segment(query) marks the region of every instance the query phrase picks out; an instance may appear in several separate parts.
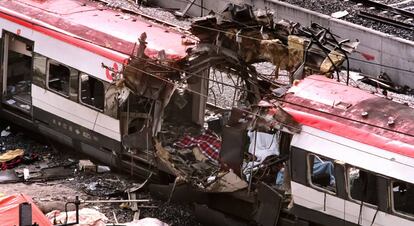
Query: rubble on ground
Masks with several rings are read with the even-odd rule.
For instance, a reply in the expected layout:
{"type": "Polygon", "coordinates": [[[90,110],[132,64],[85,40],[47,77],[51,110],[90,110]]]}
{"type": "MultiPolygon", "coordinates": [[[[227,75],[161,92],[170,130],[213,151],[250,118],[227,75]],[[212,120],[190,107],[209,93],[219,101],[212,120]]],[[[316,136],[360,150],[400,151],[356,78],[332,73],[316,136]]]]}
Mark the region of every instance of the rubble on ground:
{"type": "MultiPolygon", "coordinates": [[[[136,158],[150,171],[165,177],[163,183],[153,190],[145,188],[152,174],[143,182],[114,173],[110,167],[102,165],[82,156],[73,157],[51,143],[40,145],[34,142],[30,146],[19,141],[17,133],[5,131],[1,136],[2,146],[0,161],[5,162],[0,178],[4,182],[22,182],[35,184],[51,190],[58,186],[68,188],[70,196],[65,196],[54,193],[57,197],[34,197],[41,208],[50,211],[49,217],[52,221],[61,222],[66,216],[64,205],[79,195],[82,214],[92,216],[91,224],[120,222],[136,225],[151,221],[155,224],[198,225],[197,221],[191,213],[192,206],[174,204],[171,200],[177,200],[186,191],[202,199],[206,196],[215,201],[205,201],[200,205],[212,205],[221,211],[235,213],[227,200],[234,198],[248,202],[250,206],[264,208],[260,201],[263,190],[274,196],[280,195],[287,196],[285,206],[289,203],[288,187],[283,182],[277,181],[278,175],[287,171],[286,162],[288,154],[285,146],[293,134],[301,132],[301,125],[282,108],[278,100],[296,80],[314,72],[329,77],[339,76],[339,69],[359,43],[339,39],[327,29],[317,24],[307,27],[288,21],[273,22],[272,15],[257,11],[246,5],[241,6],[231,5],[219,15],[210,15],[196,20],[191,26],[192,33],[199,38],[200,44],[188,50],[188,57],[181,59],[167,59],[161,50],[156,58],[150,58],[143,53],[146,48],[146,33],[142,33],[136,51],[124,68],[123,76],[114,73],[113,77],[118,90],[129,90],[120,99],[121,118],[129,119],[121,127],[124,131],[122,144],[129,152],[131,159],[136,158]],[[205,104],[210,90],[204,85],[211,83],[223,84],[225,79],[232,80],[234,89],[241,90],[230,97],[232,105],[222,108],[205,104]],[[152,198],[154,190],[166,196],[166,203],[152,198]],[[266,75],[257,69],[264,64],[270,64],[272,68],[266,75]],[[278,83],[278,77],[283,75],[288,78],[284,84],[278,83]],[[210,68],[222,73],[221,78],[209,72],[210,68]],[[141,220],[146,217],[155,217],[161,221],[141,220]],[[250,26],[245,27],[233,21],[240,21],[250,26]],[[13,145],[13,139],[17,139],[17,145],[13,145]],[[52,202],[56,205],[44,205],[52,202]]],[[[70,208],[70,218],[73,219],[73,207],[70,208]]]]}
{"type": "MultiPolygon", "coordinates": [[[[12,125],[9,135],[0,138],[3,143],[4,151],[0,151],[0,155],[10,149],[25,150],[25,154],[36,155],[36,159],[22,161],[10,169],[0,171],[0,200],[4,197],[20,192],[31,196],[33,201],[44,214],[54,211],[57,220],[65,219],[65,203],[75,200],[76,195],[85,202],[98,200],[115,201],[129,198],[126,192],[129,188],[140,187],[142,181],[131,179],[127,176],[108,171],[99,173],[95,171],[100,165],[68,148],[52,142],[42,143],[30,136],[31,131],[23,131],[12,125]],[[23,169],[30,169],[30,177],[23,184],[23,169]],[[90,170],[79,170],[79,162],[87,162],[90,170]],[[46,169],[53,169],[51,172],[46,169]]],[[[140,211],[139,219],[149,217],[158,219],[170,225],[199,225],[191,213],[191,208],[172,203],[168,204],[152,198],[145,187],[136,191],[136,199],[144,199],[152,201],[137,205],[140,211]],[[164,211],[159,211],[157,207],[162,207],[164,211]]],[[[89,210],[84,215],[81,210],[81,216],[98,216],[104,223],[115,223],[115,219],[121,223],[128,223],[132,225],[140,225],[148,220],[131,223],[134,219],[134,212],[129,207],[118,203],[85,203],[80,205],[83,211],[89,210]]],[[[67,205],[68,211],[75,211],[74,205],[67,205]]],[[[73,217],[73,212],[69,212],[70,221],[73,217]]],[[[85,224],[88,225],[100,225],[94,220],[95,224],[85,224]]],[[[155,225],[161,222],[155,221],[155,225]]]]}

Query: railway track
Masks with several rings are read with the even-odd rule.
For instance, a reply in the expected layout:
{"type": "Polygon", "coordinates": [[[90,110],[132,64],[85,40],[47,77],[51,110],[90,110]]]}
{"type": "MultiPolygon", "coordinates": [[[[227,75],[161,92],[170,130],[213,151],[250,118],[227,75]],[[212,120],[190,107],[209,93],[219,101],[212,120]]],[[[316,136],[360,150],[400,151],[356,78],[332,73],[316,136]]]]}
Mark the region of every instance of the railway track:
{"type": "Polygon", "coordinates": [[[412,14],[414,14],[414,0],[376,0],[376,3],[372,0],[313,0],[309,1],[297,0],[280,0],[307,9],[327,15],[331,15],[334,13],[342,11],[348,12],[342,17],[340,19],[375,30],[404,39],[414,41],[413,29],[412,25],[414,25],[414,19],[412,14]]]}
{"type": "Polygon", "coordinates": [[[359,9],[356,15],[359,17],[370,20],[380,23],[385,24],[403,29],[414,30],[414,1],[412,0],[395,1],[385,0],[381,2],[380,1],[364,0],[350,0],[356,3],[359,9]]]}

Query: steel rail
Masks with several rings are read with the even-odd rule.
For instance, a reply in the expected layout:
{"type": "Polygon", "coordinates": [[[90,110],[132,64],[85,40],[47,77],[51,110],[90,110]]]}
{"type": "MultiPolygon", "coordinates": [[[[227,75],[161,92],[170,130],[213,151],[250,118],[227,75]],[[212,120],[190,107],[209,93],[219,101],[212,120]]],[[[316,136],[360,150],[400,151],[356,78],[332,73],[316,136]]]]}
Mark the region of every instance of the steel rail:
{"type": "Polygon", "coordinates": [[[350,0],[357,3],[360,3],[366,6],[374,7],[378,9],[381,9],[389,11],[396,13],[398,13],[401,15],[405,15],[403,16],[414,18],[414,13],[412,12],[394,7],[381,3],[369,0],[350,0]]]}
{"type": "Polygon", "coordinates": [[[395,20],[385,17],[380,16],[378,15],[365,12],[359,12],[358,15],[359,16],[369,19],[377,21],[383,23],[395,26],[401,28],[410,30],[414,30],[414,25],[395,20]]]}

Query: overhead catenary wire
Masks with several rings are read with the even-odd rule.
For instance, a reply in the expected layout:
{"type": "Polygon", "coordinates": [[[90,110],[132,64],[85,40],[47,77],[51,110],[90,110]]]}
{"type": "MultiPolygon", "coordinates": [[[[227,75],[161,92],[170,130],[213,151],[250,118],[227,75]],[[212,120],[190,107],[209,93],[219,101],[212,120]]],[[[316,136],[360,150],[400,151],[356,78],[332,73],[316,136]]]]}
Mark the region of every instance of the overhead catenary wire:
{"type": "MultiPolygon", "coordinates": [[[[267,39],[262,39],[251,36],[246,35],[238,34],[234,32],[224,30],[216,28],[207,27],[202,25],[197,25],[193,24],[192,26],[199,27],[205,29],[222,33],[229,35],[236,36],[257,41],[262,41],[267,39]]],[[[403,69],[392,66],[382,64],[374,62],[367,61],[355,58],[350,57],[349,59],[378,66],[395,70],[400,71],[402,71],[414,74],[414,71],[409,70],[407,69],[403,69]]],[[[298,50],[303,51],[303,49],[297,47],[287,46],[283,44],[279,43],[273,43],[276,45],[283,46],[283,47],[288,49],[289,50],[298,50]]],[[[343,56],[343,54],[337,53],[332,53],[332,52],[329,54],[336,56],[343,56]]],[[[313,53],[320,54],[320,52],[318,51],[312,50],[308,50],[308,52],[313,53]]],[[[299,42],[292,40],[293,43],[300,44],[299,42]]]]}
{"type": "MultiPolygon", "coordinates": [[[[236,34],[231,32],[218,29],[211,28],[203,26],[198,25],[194,25],[197,26],[202,27],[207,29],[214,30],[219,32],[223,32],[229,34],[236,35],[236,34]]],[[[238,35],[241,37],[253,39],[258,40],[262,40],[264,39],[259,39],[254,37],[242,35],[238,35]]],[[[209,97],[193,90],[191,90],[187,88],[187,90],[191,91],[192,92],[197,94],[198,95],[202,95],[205,97],[209,97]]],[[[380,128],[388,130],[395,132],[401,133],[401,132],[389,129],[389,128],[382,127],[378,127],[380,128]]],[[[241,89],[240,87],[234,86],[232,88],[241,89]]],[[[297,49],[299,48],[289,47],[289,46],[285,48],[292,48],[297,49]]],[[[405,135],[412,136],[411,134],[403,134],[405,135]]],[[[245,90],[243,91],[252,92],[249,90],[245,90]]],[[[221,81],[213,81],[218,83],[221,81]]],[[[362,122],[358,122],[361,123],[365,124],[367,123],[362,122]]],[[[225,85],[229,86],[231,85],[227,84],[225,85]]],[[[374,126],[376,127],[378,126],[372,125],[370,126],[374,126]]],[[[384,65],[378,65],[381,66],[386,66],[384,65]]],[[[414,73],[414,72],[410,71],[407,72],[411,72],[414,73]]],[[[81,39],[85,41],[87,40],[81,39]]],[[[158,78],[160,79],[159,75],[158,78]]],[[[372,62],[367,62],[370,63],[372,62]]],[[[166,79],[165,81],[167,81],[166,79]]],[[[304,107],[306,107],[305,105],[304,107]]],[[[325,111],[324,113],[326,113],[325,111]]],[[[336,114],[335,116],[337,116],[336,114]]]]}
{"type": "MultiPolygon", "coordinates": [[[[407,69],[403,69],[387,65],[385,65],[378,63],[366,61],[359,59],[350,57],[350,59],[364,63],[368,63],[369,64],[378,66],[391,69],[393,70],[402,71],[414,74],[414,71],[409,70],[407,69]]],[[[232,35],[236,35],[236,33],[234,33],[227,31],[214,28],[207,27],[200,25],[194,25],[192,26],[197,26],[206,29],[214,30],[215,31],[232,35]]],[[[112,48],[108,48],[107,46],[101,45],[98,44],[86,39],[75,36],[71,36],[74,38],[90,43],[106,48],[117,51],[116,50],[112,48]]],[[[258,41],[265,40],[263,39],[259,39],[251,36],[241,35],[239,33],[239,37],[251,39],[258,41]]],[[[303,50],[301,49],[296,47],[286,46],[282,44],[274,43],[277,45],[281,45],[288,49],[303,50]]],[[[341,54],[333,53],[330,54],[333,55],[342,56],[341,54]]],[[[32,5],[19,1],[20,3],[25,4],[29,6],[33,6],[32,5]]],[[[319,52],[308,50],[308,52],[316,53],[320,53],[319,52]]],[[[51,12],[49,13],[54,13],[58,15],[66,15],[64,14],[60,14],[55,12],[51,12]]],[[[87,12],[85,11],[76,11],[78,12],[74,12],[74,13],[87,12]]],[[[41,10],[48,12],[47,10],[39,8],[41,10]]],[[[252,28],[252,25],[247,27],[252,28]]],[[[38,25],[42,27],[44,26],[40,25],[38,25]]],[[[86,10],[89,11],[93,11],[91,10],[86,10]]],[[[240,23],[242,22],[238,22],[236,23],[240,23]]],[[[69,15],[71,14],[70,12],[69,15]]]]}
{"type": "MultiPolygon", "coordinates": [[[[340,115],[324,111],[314,108],[300,104],[285,100],[281,98],[276,98],[276,100],[281,102],[286,103],[300,107],[320,113],[340,118],[344,120],[345,120],[377,128],[404,135],[411,137],[414,137],[414,134],[407,133],[396,130],[389,128],[384,127],[361,121],[353,119],[348,118],[340,115]]],[[[169,80],[143,70],[133,66],[130,66],[135,70],[136,70],[153,77],[168,83],[175,85],[177,85],[177,84],[169,80]]],[[[197,91],[195,91],[187,87],[183,87],[184,89],[197,95],[199,95],[205,98],[208,98],[208,95],[206,95],[197,91]]],[[[279,122],[280,123],[290,129],[296,129],[286,124],[279,122]]],[[[259,115],[253,112],[247,111],[245,112],[249,112],[252,116],[259,116],[259,115]]],[[[273,105],[276,107],[275,103],[273,105]]]]}
{"type": "MultiPolygon", "coordinates": [[[[380,64],[381,63],[372,62],[350,57],[351,60],[359,61],[360,62],[378,66],[381,67],[388,68],[394,70],[401,71],[414,74],[414,71],[407,69],[403,69],[392,66],[380,64]]],[[[103,48],[112,50],[117,51],[116,49],[97,43],[93,42],[93,41],[82,38],[75,35],[69,35],[73,38],[89,43],[99,46],[103,48]]],[[[200,25],[192,25],[207,29],[214,30],[218,32],[227,33],[227,34],[236,35],[236,33],[234,33],[227,31],[214,28],[207,27],[200,25]]],[[[239,37],[251,39],[259,41],[260,41],[265,39],[260,39],[253,37],[239,34],[239,37]]],[[[289,49],[302,50],[304,50],[296,47],[287,46],[282,44],[274,43],[277,45],[281,45],[289,49]]],[[[255,26],[249,26],[238,21],[234,21],[234,22],[245,25],[243,26],[248,26],[248,28],[252,28],[255,26]]],[[[28,5],[29,6],[33,6],[30,4],[19,1],[18,2],[20,3],[28,5]]],[[[51,29],[39,24],[35,25],[49,29],[51,29]]],[[[342,56],[341,54],[333,53],[330,54],[333,55],[342,56]]],[[[316,53],[320,53],[319,52],[308,50],[308,52],[316,53]]],[[[46,9],[38,8],[46,12],[48,11],[46,9]]],[[[51,13],[55,13],[55,14],[59,15],[59,13],[53,12],[49,12],[51,13]]],[[[78,11],[77,13],[84,12],[82,11],[78,11]]],[[[183,0],[180,1],[184,1],[188,2],[189,1],[183,0]]],[[[33,24],[35,22],[29,21],[33,24]]],[[[188,38],[193,38],[190,36],[188,36],[188,38]]],[[[220,13],[214,12],[216,13],[220,15],[220,13]]],[[[293,41],[293,42],[297,43],[298,42],[293,41]]]]}
{"type": "MultiPolygon", "coordinates": [[[[407,69],[403,69],[392,66],[382,64],[374,62],[366,61],[359,59],[351,57],[349,57],[349,59],[360,62],[378,66],[391,69],[394,70],[406,72],[414,74],[414,71],[409,70],[407,69]]],[[[217,14],[222,16],[222,14],[204,6],[195,3],[193,4],[203,9],[211,11],[217,14]]],[[[239,37],[253,39],[259,41],[264,40],[262,39],[258,39],[256,38],[238,34],[239,37]]],[[[255,27],[253,26],[249,26],[241,22],[231,19],[231,21],[244,25],[246,27],[255,27]]],[[[197,26],[201,28],[209,29],[209,27],[207,27],[200,25],[194,25],[194,24],[191,26],[197,26]]],[[[291,49],[301,50],[300,48],[287,46],[286,48],[291,49]]],[[[222,30],[222,32],[227,32],[227,34],[236,35],[236,33],[234,33],[222,30]]],[[[179,0],[177,1],[185,2],[189,3],[191,1],[187,0],[179,0]]],[[[331,53],[330,52],[331,55],[342,56],[341,54],[331,53]]],[[[300,43],[299,43],[295,40],[290,40],[293,42],[297,44],[302,44],[300,43]]],[[[221,29],[216,29],[212,28],[209,30],[213,30],[218,31],[221,29]]],[[[308,52],[319,53],[317,52],[308,50],[308,52]]],[[[276,45],[280,45],[281,44],[275,43],[276,45]]]]}

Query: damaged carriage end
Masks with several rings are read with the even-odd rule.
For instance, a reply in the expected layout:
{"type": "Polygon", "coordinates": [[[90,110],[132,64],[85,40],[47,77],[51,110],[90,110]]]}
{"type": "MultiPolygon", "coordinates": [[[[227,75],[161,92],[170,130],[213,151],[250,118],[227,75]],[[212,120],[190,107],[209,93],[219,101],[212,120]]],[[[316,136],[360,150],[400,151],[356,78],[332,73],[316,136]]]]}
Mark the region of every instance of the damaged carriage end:
{"type": "Polygon", "coordinates": [[[130,165],[144,164],[153,171],[166,173],[175,176],[167,199],[171,200],[177,187],[186,184],[193,192],[205,194],[210,208],[234,217],[273,226],[278,220],[281,208],[289,209],[290,178],[288,164],[291,135],[301,131],[301,125],[279,105],[277,96],[273,91],[278,87],[270,81],[268,86],[263,86],[263,77],[258,73],[253,65],[260,62],[269,62],[276,67],[273,76],[277,78],[280,70],[287,70],[291,83],[310,74],[316,73],[331,77],[334,71],[338,71],[348,54],[356,48],[357,43],[346,40],[340,41],[326,29],[316,25],[305,27],[286,21],[274,23],[271,14],[262,15],[246,6],[239,8],[234,5],[219,15],[209,16],[196,20],[192,26],[192,33],[199,38],[199,43],[193,48],[189,49],[187,57],[177,60],[167,59],[161,50],[156,59],[145,56],[146,42],[146,33],[141,35],[137,52],[124,67],[123,77],[115,81],[119,90],[125,89],[129,90],[128,98],[124,98],[120,107],[123,139],[123,146],[131,160],[130,165]],[[247,94],[239,99],[239,106],[231,109],[225,123],[220,124],[220,129],[214,132],[204,125],[209,74],[212,68],[231,73],[242,80],[247,94]],[[223,204],[227,200],[246,206],[240,213],[234,211],[231,206],[223,204]],[[278,207],[278,210],[271,213],[267,212],[269,205],[278,207]],[[250,26],[243,26],[235,21],[242,21],[250,26]]]}
{"type": "MultiPolygon", "coordinates": [[[[240,191],[243,196],[248,197],[252,194],[243,194],[253,185],[246,180],[242,169],[245,158],[243,148],[246,144],[248,127],[252,130],[285,130],[290,132],[300,132],[300,126],[285,112],[279,106],[272,104],[265,105],[261,102],[246,109],[233,109],[228,122],[220,136],[209,130],[205,130],[200,126],[188,119],[184,124],[191,123],[195,129],[192,133],[199,135],[191,137],[184,133],[178,134],[182,139],[175,139],[173,143],[165,137],[167,132],[163,126],[165,120],[168,124],[169,112],[173,110],[173,114],[181,110],[188,115],[186,105],[194,104],[191,98],[182,94],[180,88],[183,84],[182,77],[177,61],[168,61],[161,58],[157,59],[150,59],[145,56],[145,33],[140,38],[137,54],[131,58],[122,71],[122,76],[113,76],[116,87],[120,90],[128,90],[127,95],[119,95],[121,121],[123,126],[123,145],[130,155],[134,155],[134,164],[139,164],[138,160],[156,166],[152,168],[176,176],[174,184],[189,184],[194,191],[210,194],[218,193],[229,194],[240,191]],[[209,142],[215,143],[215,148],[204,148],[212,144],[209,142]],[[178,103],[183,98],[187,103],[178,103]],[[243,137],[234,142],[234,137],[243,137]]],[[[286,160],[286,158],[281,159],[276,156],[271,156],[264,165],[269,168],[286,160]]],[[[205,103],[197,113],[204,115],[205,103]]],[[[191,106],[189,110],[190,115],[194,113],[191,106]]],[[[254,184],[259,183],[256,177],[250,177],[255,179],[254,184]]],[[[201,89],[194,92],[203,92],[201,89]]],[[[255,202],[250,202],[251,206],[255,202]]]]}
{"type": "Polygon", "coordinates": [[[285,20],[274,22],[273,18],[273,14],[267,11],[259,10],[254,11],[250,5],[239,5],[229,4],[222,13],[208,16],[196,19],[191,27],[192,33],[200,39],[200,43],[204,45],[209,44],[221,49],[225,49],[236,53],[240,60],[248,64],[260,62],[270,62],[276,67],[273,73],[276,79],[280,70],[286,70],[292,84],[294,79],[302,79],[305,75],[319,74],[331,77],[334,71],[338,72],[342,64],[348,59],[347,55],[351,53],[355,50],[359,43],[358,41],[350,41],[349,39],[339,40],[337,35],[333,34],[327,29],[315,23],[308,27],[301,26],[300,24],[285,20]]]}

